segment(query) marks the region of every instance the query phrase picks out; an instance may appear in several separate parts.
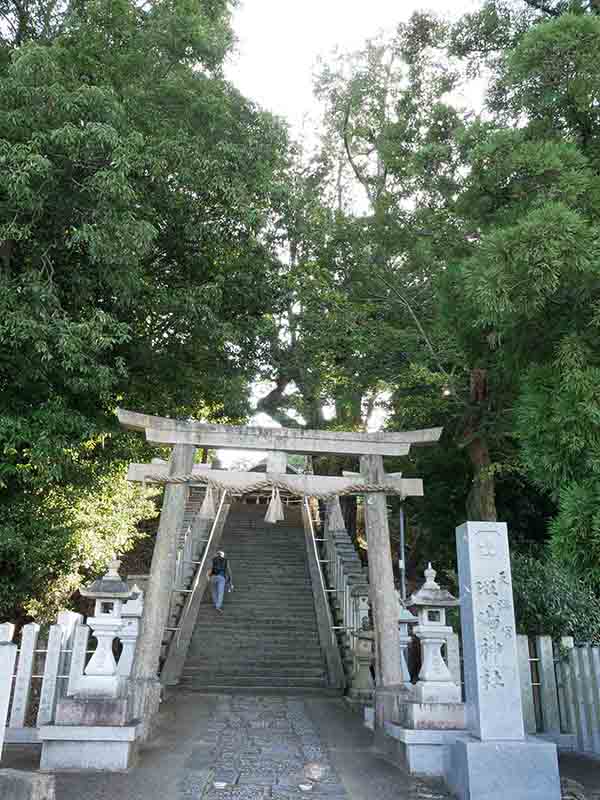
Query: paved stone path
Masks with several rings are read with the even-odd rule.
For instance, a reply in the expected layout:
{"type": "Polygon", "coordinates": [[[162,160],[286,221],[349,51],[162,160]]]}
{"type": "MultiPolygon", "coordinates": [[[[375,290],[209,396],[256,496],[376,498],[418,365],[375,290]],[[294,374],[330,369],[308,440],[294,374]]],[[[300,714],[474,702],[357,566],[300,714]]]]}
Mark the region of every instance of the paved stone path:
{"type": "Polygon", "coordinates": [[[139,766],[126,774],[57,774],[57,800],[107,800],[122,797],[128,800],[238,800],[294,800],[301,797],[316,800],[445,800],[450,797],[436,785],[411,779],[399,769],[376,756],[372,749],[372,734],[361,725],[360,718],[349,710],[341,699],[320,697],[233,695],[208,695],[180,692],[163,706],[156,735],[142,753],[139,766]],[[304,793],[298,785],[312,782],[312,790],[304,793]],[[225,789],[216,789],[214,783],[220,780],[228,783],[225,789]]]}
{"type": "MultiPolygon", "coordinates": [[[[56,774],[57,800],[166,800],[294,800],[298,798],[318,800],[448,800],[449,796],[439,784],[413,779],[374,753],[371,734],[341,699],[320,697],[233,695],[208,695],[178,692],[162,707],[156,734],[141,753],[139,766],[126,773],[56,774]],[[303,793],[297,786],[306,779],[307,768],[309,776],[318,778],[310,792],[303,793]],[[221,778],[229,783],[225,789],[216,789],[213,782],[221,778]]],[[[590,800],[600,788],[600,768],[598,761],[565,754],[561,759],[561,774],[582,783],[590,800]]],[[[39,763],[39,750],[9,746],[5,748],[2,766],[36,770],[39,763]]]]}

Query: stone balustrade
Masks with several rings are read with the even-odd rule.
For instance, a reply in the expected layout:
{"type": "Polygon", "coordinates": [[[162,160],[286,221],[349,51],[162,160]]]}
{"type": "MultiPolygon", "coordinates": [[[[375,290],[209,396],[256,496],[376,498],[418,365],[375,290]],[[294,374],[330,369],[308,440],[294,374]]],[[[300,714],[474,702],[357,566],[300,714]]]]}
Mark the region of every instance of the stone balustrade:
{"type": "MultiPolygon", "coordinates": [[[[120,717],[116,726],[123,730],[127,721],[128,686],[143,608],[143,595],[136,588],[130,589],[116,572],[118,562],[113,562],[108,573],[91,587],[99,588],[94,615],[85,620],[82,615],[67,611],[60,612],[56,623],[42,634],[39,624],[31,623],[22,627],[17,643],[13,642],[15,627],[7,623],[0,625],[0,757],[3,742],[25,744],[43,743],[43,750],[57,751],[62,746],[58,742],[68,726],[71,743],[66,742],[71,755],[75,752],[84,753],[86,739],[85,730],[81,742],[75,742],[77,732],[90,726],[106,724],[96,713],[101,708],[113,716],[108,722],[115,722],[115,714],[120,717]],[[113,645],[115,638],[120,642],[120,656],[115,659],[113,645]]],[[[107,725],[105,732],[109,740],[114,726],[107,725]]],[[[41,760],[50,768],[48,753],[41,760]]],[[[57,766],[67,766],[63,760],[57,766]]]]}
{"type": "Polygon", "coordinates": [[[336,629],[346,672],[350,696],[362,701],[368,700],[372,693],[372,682],[367,665],[365,673],[365,665],[368,658],[364,637],[359,641],[359,635],[364,629],[369,620],[369,609],[367,573],[361,562],[351,538],[345,528],[338,498],[329,502],[327,517],[323,529],[325,565],[330,591],[330,600],[336,615],[336,629]]]}

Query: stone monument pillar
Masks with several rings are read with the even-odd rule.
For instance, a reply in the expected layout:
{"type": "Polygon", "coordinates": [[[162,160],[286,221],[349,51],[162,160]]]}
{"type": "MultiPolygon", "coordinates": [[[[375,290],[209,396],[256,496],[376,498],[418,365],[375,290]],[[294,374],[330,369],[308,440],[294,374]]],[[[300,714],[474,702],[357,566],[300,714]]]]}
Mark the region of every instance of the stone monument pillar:
{"type": "Polygon", "coordinates": [[[449,751],[447,779],[450,788],[460,800],[507,800],[561,800],[556,745],[525,736],[522,710],[507,528],[506,524],[493,522],[467,522],[456,530],[459,575],[468,737],[456,739],[449,751]]]}

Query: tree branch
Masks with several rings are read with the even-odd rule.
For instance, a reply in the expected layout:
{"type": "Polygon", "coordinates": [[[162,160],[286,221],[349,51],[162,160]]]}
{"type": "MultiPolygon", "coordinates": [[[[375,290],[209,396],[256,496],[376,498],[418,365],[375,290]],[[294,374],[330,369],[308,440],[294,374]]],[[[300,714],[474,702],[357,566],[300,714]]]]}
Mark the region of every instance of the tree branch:
{"type": "Polygon", "coordinates": [[[355,161],[351,151],[348,130],[351,108],[351,101],[349,100],[346,106],[346,110],[344,116],[344,121],[342,133],[344,145],[347,157],[351,167],[358,181],[362,185],[366,192],[370,202],[373,203],[373,199],[371,193],[368,182],[359,169],[355,161]]]}
{"type": "Polygon", "coordinates": [[[398,289],[391,283],[387,279],[373,264],[375,273],[384,284],[403,304],[409,312],[426,345],[437,364],[438,368],[446,375],[448,374],[441,364],[430,340],[425,331],[423,326],[410,303],[398,289]]]}
{"type": "Polygon", "coordinates": [[[553,17],[559,17],[561,14],[560,10],[554,8],[550,6],[543,0],[524,0],[527,5],[549,15],[553,17]]]}

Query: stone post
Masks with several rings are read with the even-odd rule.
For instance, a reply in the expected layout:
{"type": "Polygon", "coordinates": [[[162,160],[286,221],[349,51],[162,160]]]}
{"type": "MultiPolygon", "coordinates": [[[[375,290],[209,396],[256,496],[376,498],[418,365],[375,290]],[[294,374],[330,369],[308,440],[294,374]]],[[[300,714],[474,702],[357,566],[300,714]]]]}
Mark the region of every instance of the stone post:
{"type": "Polygon", "coordinates": [[[40,628],[37,623],[30,623],[22,628],[18,662],[13,693],[10,718],[10,728],[25,728],[25,720],[28,708],[31,688],[31,679],[33,672],[35,654],[40,628]]]}
{"type": "MultiPolygon", "coordinates": [[[[136,717],[144,722],[144,737],[149,734],[152,719],[157,711],[160,698],[160,685],[158,673],[164,629],[168,619],[172,589],[174,585],[178,532],[183,522],[188,487],[183,484],[166,484],[160,519],[151,566],[150,577],[145,596],[144,609],[132,672],[133,708],[136,717]]],[[[173,449],[169,464],[169,475],[191,473],[196,448],[191,445],[178,444],[173,449]]]]}
{"type": "MultiPolygon", "coordinates": [[[[398,688],[404,683],[399,656],[400,644],[398,625],[399,612],[398,599],[395,591],[387,513],[386,496],[382,493],[365,495],[365,520],[368,548],[368,560],[370,595],[374,629],[375,651],[376,690],[375,726],[382,729],[386,714],[385,705],[386,691],[392,687],[398,688]],[[381,690],[382,701],[377,700],[377,690],[381,690]]],[[[385,479],[382,456],[369,455],[360,457],[361,473],[368,483],[383,483],[385,479]]]]}
{"type": "Polygon", "coordinates": [[[12,689],[13,673],[17,652],[17,646],[12,641],[14,634],[14,625],[9,623],[5,623],[0,626],[0,759],[2,755],[8,712],[10,698],[12,689]]]}
{"type": "Polygon", "coordinates": [[[556,745],[547,742],[525,738],[522,708],[507,528],[506,524],[493,522],[467,522],[456,530],[459,576],[465,684],[468,736],[455,742],[449,753],[447,780],[450,788],[460,800],[503,800],[508,797],[512,800],[561,800],[556,745]]]}
{"type": "Polygon", "coordinates": [[[122,650],[117,667],[117,674],[124,677],[130,676],[134,658],[135,648],[139,633],[139,621],[143,613],[143,593],[136,584],[132,588],[132,597],[122,606],[122,613],[123,625],[119,635],[122,645],[122,650]]]}
{"type": "Polygon", "coordinates": [[[365,703],[371,700],[373,696],[373,683],[370,670],[372,655],[373,635],[372,631],[366,629],[359,632],[354,639],[354,652],[355,670],[351,680],[351,685],[349,691],[349,697],[353,700],[365,703]]]}
{"type": "Polygon", "coordinates": [[[403,678],[403,682],[408,691],[412,692],[413,688],[409,667],[408,658],[408,649],[413,639],[408,627],[417,623],[417,619],[406,607],[399,596],[399,601],[400,613],[398,623],[400,639],[400,661],[403,678]]]}

